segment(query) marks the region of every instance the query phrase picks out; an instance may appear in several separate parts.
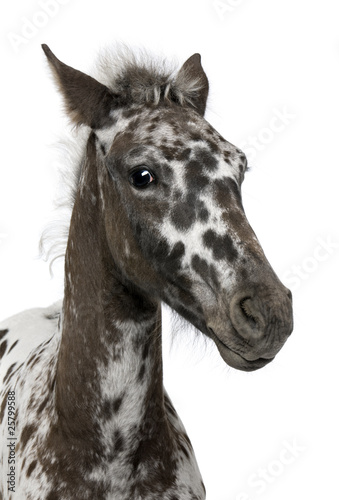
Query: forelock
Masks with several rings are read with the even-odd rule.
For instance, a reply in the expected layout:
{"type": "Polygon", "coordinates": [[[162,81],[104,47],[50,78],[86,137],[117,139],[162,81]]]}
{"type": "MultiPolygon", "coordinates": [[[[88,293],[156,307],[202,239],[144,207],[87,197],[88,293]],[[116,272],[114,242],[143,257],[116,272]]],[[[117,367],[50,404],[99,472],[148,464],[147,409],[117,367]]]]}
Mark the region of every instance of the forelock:
{"type": "Polygon", "coordinates": [[[198,78],[193,76],[187,71],[181,71],[179,75],[177,63],[167,61],[163,58],[152,55],[146,51],[140,49],[132,50],[125,45],[119,44],[110,49],[103,50],[99,55],[96,67],[96,78],[114,93],[120,95],[128,104],[143,104],[152,103],[157,105],[162,100],[169,102],[175,102],[181,106],[190,105],[203,86],[203,82],[198,78]]]}

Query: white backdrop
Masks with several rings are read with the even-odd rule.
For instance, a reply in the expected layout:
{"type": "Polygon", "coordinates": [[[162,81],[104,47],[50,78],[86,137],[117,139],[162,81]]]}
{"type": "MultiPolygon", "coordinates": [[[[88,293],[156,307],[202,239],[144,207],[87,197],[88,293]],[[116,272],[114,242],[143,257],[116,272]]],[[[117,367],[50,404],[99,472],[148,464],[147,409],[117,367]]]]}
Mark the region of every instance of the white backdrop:
{"type": "Polygon", "coordinates": [[[57,180],[54,144],[67,126],[60,107],[61,102],[50,79],[40,44],[47,43],[62,61],[90,73],[96,53],[102,46],[118,40],[137,46],[141,45],[182,62],[194,52],[201,52],[203,65],[209,77],[211,90],[206,118],[226,139],[244,149],[252,167],[243,186],[243,200],[247,215],[273,267],[294,295],[295,331],[275,361],[260,371],[247,374],[226,367],[212,344],[183,331],[171,347],[171,322],[169,312],[164,311],[165,327],[164,342],[165,384],[184,422],[195,449],[210,500],[286,500],[338,498],[339,407],[336,401],[338,394],[338,298],[339,244],[337,176],[339,60],[338,5],[336,1],[294,0],[200,0],[142,1],[19,0],[1,3],[1,91],[0,242],[0,318],[25,308],[50,304],[62,295],[62,266],[55,267],[55,279],[50,278],[47,264],[39,258],[38,241],[44,225],[56,216],[53,209],[57,180]]]}

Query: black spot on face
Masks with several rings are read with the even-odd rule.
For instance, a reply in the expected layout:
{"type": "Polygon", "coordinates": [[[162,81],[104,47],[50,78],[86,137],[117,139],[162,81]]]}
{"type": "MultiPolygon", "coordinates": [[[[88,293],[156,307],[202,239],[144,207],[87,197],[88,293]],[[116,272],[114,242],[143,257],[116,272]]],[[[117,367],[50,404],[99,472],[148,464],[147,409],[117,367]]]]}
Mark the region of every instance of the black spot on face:
{"type": "Polygon", "coordinates": [[[196,159],[192,159],[187,163],[186,170],[186,180],[191,182],[192,183],[194,182],[194,178],[197,177],[201,177],[201,176],[205,177],[203,171],[204,171],[202,163],[196,159]]]}
{"type": "Polygon", "coordinates": [[[155,258],[153,259],[158,260],[162,261],[168,256],[169,252],[169,246],[166,240],[164,239],[159,239],[161,240],[153,241],[149,241],[144,240],[145,244],[147,243],[147,250],[149,251],[150,257],[155,258]]]}
{"type": "Polygon", "coordinates": [[[232,156],[230,151],[227,150],[223,152],[223,157],[225,162],[229,164],[231,163],[231,158],[232,156]]]}
{"type": "Polygon", "coordinates": [[[175,260],[181,259],[185,254],[185,245],[182,243],[184,242],[178,241],[174,246],[169,255],[169,258],[175,260]]]}
{"type": "Polygon", "coordinates": [[[212,264],[208,264],[206,260],[202,259],[199,255],[195,254],[192,258],[192,267],[198,275],[202,277],[210,286],[214,290],[220,288],[220,284],[217,275],[216,267],[212,264]]]}
{"type": "Polygon", "coordinates": [[[190,156],[192,151],[191,148],[185,148],[185,149],[177,153],[176,158],[179,161],[186,161],[188,160],[190,156]]]}
{"type": "Polygon", "coordinates": [[[189,205],[184,201],[182,202],[178,202],[172,210],[171,215],[171,221],[176,228],[180,231],[185,231],[193,225],[196,220],[196,211],[194,206],[189,205]]]}
{"type": "Polygon", "coordinates": [[[171,160],[175,158],[178,152],[178,150],[176,147],[168,146],[164,145],[161,145],[159,149],[160,149],[164,156],[166,160],[170,161],[171,160]]]}
{"type": "Polygon", "coordinates": [[[191,160],[186,167],[185,176],[185,180],[187,185],[189,189],[197,190],[201,190],[205,188],[210,182],[208,177],[203,172],[203,168],[201,164],[195,160],[191,160]]]}
{"type": "Polygon", "coordinates": [[[166,260],[166,274],[170,274],[168,275],[173,276],[179,272],[181,268],[181,263],[182,259],[185,254],[185,246],[182,241],[178,241],[174,246],[169,254],[167,259],[166,260]]]}
{"type": "Polygon", "coordinates": [[[197,218],[202,222],[207,222],[209,218],[209,212],[204,202],[200,200],[196,203],[197,218]]]}
{"type": "Polygon", "coordinates": [[[204,233],[203,238],[203,242],[206,247],[212,250],[214,260],[221,260],[225,259],[230,262],[233,262],[236,257],[238,256],[238,252],[235,247],[231,238],[228,234],[220,235],[210,229],[204,233]]]}
{"type": "Polygon", "coordinates": [[[203,148],[200,148],[195,150],[195,155],[198,161],[202,164],[203,168],[209,172],[215,171],[218,165],[218,162],[215,156],[207,149],[203,148]]]}

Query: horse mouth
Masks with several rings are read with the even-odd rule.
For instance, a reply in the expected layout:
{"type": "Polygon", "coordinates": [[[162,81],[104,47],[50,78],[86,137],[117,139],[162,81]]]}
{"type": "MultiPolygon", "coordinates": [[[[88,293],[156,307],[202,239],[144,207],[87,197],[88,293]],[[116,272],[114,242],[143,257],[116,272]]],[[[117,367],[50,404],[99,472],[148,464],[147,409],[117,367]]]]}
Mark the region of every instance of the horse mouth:
{"type": "Polygon", "coordinates": [[[215,333],[210,327],[209,329],[210,337],[212,338],[216,345],[222,358],[227,364],[233,368],[238,369],[244,371],[254,371],[261,368],[265,366],[273,360],[274,356],[270,358],[259,357],[259,358],[252,360],[248,360],[243,356],[233,350],[224,343],[215,333]]]}

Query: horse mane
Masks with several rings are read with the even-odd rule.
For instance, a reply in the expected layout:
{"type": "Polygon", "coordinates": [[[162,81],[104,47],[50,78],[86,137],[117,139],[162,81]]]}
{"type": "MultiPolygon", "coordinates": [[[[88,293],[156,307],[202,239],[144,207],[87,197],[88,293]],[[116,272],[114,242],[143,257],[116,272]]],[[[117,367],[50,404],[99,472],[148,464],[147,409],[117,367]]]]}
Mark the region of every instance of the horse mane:
{"type": "Polygon", "coordinates": [[[166,59],[154,55],[143,49],[132,49],[126,45],[119,44],[110,49],[105,49],[99,54],[96,66],[96,78],[105,85],[115,94],[123,96],[125,102],[141,105],[151,103],[158,105],[162,97],[167,102],[173,101],[182,106],[186,104],[191,105],[194,98],[203,86],[203,82],[185,69],[178,70],[178,66],[174,61],[170,62],[166,59]]]}
{"type": "MultiPolygon", "coordinates": [[[[165,101],[173,101],[182,106],[190,105],[203,84],[200,80],[184,69],[178,70],[178,64],[167,59],[156,56],[143,49],[132,49],[126,45],[121,43],[100,50],[93,68],[89,73],[101,83],[107,86],[112,92],[123,96],[125,102],[138,105],[149,104],[158,105],[161,99],[165,101]]],[[[41,255],[49,264],[50,272],[52,276],[53,264],[59,259],[63,259],[65,255],[69,231],[70,219],[80,178],[81,168],[84,158],[86,145],[91,129],[85,125],[79,125],[66,132],[67,138],[59,140],[56,146],[58,153],[57,168],[60,180],[60,186],[56,195],[55,205],[57,214],[57,218],[46,227],[42,233],[39,246],[41,255]]]]}
{"type": "Polygon", "coordinates": [[[50,146],[54,149],[54,164],[58,179],[58,186],[55,193],[54,206],[55,218],[50,222],[46,226],[42,232],[39,244],[40,256],[49,263],[49,270],[52,277],[53,275],[53,265],[60,259],[64,259],[67,245],[71,217],[83,163],[85,158],[85,151],[90,131],[89,127],[85,126],[68,128],[64,135],[55,143],[50,146]]]}

